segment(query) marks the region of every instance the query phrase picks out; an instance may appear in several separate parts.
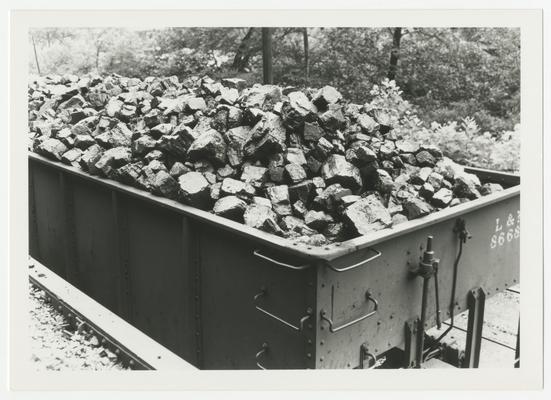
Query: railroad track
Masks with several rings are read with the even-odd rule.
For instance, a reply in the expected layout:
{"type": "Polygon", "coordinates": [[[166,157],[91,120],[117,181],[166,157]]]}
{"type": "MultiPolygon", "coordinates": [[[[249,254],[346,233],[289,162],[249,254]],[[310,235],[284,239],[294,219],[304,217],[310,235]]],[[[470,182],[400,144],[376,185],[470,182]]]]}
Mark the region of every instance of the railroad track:
{"type": "Polygon", "coordinates": [[[29,280],[31,284],[45,292],[45,299],[65,317],[71,329],[92,334],[98,338],[101,345],[117,355],[118,359],[125,367],[135,370],[195,370],[196,368],[145,334],[116,315],[35,260],[30,257],[29,264],[29,280]]]}
{"type": "MultiPolygon", "coordinates": [[[[517,324],[520,292],[519,287],[515,286],[507,289],[488,301],[481,341],[480,368],[493,368],[520,367],[520,362],[518,328],[517,324]]],[[[455,323],[446,338],[442,340],[437,351],[439,361],[443,361],[453,367],[460,367],[463,360],[467,333],[467,315],[460,314],[455,317],[455,323]]],[[[435,327],[427,331],[429,343],[433,342],[441,333],[444,329],[448,329],[451,325],[449,320],[443,322],[443,329],[439,330],[435,327]]],[[[430,366],[434,359],[430,359],[430,366]]]]}

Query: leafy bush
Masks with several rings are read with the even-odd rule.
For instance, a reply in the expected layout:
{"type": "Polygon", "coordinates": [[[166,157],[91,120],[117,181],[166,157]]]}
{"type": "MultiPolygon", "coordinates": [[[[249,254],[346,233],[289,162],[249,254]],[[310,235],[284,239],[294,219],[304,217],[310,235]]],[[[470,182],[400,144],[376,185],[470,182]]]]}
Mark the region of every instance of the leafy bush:
{"type": "Polygon", "coordinates": [[[520,149],[520,125],[516,125],[513,131],[502,132],[499,138],[493,137],[489,132],[479,133],[478,127],[472,118],[465,118],[460,123],[453,121],[443,124],[434,122],[429,129],[423,129],[413,132],[411,138],[421,143],[434,144],[440,147],[445,155],[464,165],[504,171],[519,171],[520,165],[519,153],[520,149]]]}
{"type": "Polygon", "coordinates": [[[395,132],[399,137],[412,140],[422,144],[438,146],[446,156],[461,164],[476,167],[496,170],[516,172],[520,167],[520,124],[515,125],[514,130],[501,132],[497,136],[487,132],[481,133],[478,125],[474,118],[466,117],[459,121],[449,121],[445,123],[433,122],[428,126],[419,118],[413,106],[402,98],[402,92],[395,82],[386,79],[379,85],[375,85],[370,93],[374,97],[369,104],[375,108],[382,108],[388,110],[394,110],[395,132]]]}

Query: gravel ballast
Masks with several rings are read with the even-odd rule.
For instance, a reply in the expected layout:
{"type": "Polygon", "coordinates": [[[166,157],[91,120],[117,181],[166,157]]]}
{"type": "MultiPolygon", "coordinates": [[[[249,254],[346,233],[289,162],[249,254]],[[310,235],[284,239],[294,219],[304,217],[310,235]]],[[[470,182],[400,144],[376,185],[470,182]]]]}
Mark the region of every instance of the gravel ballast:
{"type": "Polygon", "coordinates": [[[84,331],[72,330],[66,318],[47,302],[45,292],[30,283],[29,288],[30,320],[31,347],[33,367],[38,371],[96,370],[126,370],[113,352],[101,346],[97,337],[84,331]]]}

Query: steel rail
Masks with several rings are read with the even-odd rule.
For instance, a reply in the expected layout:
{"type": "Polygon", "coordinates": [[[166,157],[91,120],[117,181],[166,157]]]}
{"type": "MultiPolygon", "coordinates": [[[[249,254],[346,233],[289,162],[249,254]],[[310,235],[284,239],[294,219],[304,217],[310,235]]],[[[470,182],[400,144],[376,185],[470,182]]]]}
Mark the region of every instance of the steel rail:
{"type": "MultiPolygon", "coordinates": [[[[501,343],[493,339],[484,336],[480,337],[483,339],[501,346],[515,351],[517,349],[504,343],[501,343]]],[[[467,333],[467,330],[456,325],[452,327],[449,323],[445,322],[442,323],[446,325],[449,327],[451,327],[457,329],[462,332],[467,333]]]]}

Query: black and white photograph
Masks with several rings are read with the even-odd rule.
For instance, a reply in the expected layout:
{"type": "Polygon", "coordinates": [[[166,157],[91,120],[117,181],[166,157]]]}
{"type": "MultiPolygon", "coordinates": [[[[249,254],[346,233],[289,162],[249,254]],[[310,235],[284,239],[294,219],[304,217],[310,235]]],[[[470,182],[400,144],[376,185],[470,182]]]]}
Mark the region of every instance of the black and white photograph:
{"type": "MultiPolygon", "coordinates": [[[[531,196],[520,151],[530,133],[521,116],[521,66],[525,69],[522,25],[410,23],[365,26],[250,23],[245,18],[234,25],[114,25],[30,24],[25,36],[26,92],[17,96],[26,102],[25,141],[25,214],[28,245],[24,291],[28,349],[26,368],[34,373],[107,372],[132,375],[137,371],[204,373],[208,371],[253,371],[270,376],[271,371],[300,370],[393,370],[397,378],[408,370],[476,370],[507,374],[526,366],[521,353],[521,300],[532,283],[521,285],[521,238],[528,234],[520,199],[531,196]]],[[[532,303],[537,318],[543,318],[543,304],[532,303]]],[[[532,274],[542,274],[537,263],[532,274]]]]}

